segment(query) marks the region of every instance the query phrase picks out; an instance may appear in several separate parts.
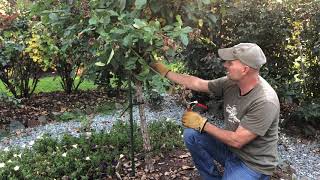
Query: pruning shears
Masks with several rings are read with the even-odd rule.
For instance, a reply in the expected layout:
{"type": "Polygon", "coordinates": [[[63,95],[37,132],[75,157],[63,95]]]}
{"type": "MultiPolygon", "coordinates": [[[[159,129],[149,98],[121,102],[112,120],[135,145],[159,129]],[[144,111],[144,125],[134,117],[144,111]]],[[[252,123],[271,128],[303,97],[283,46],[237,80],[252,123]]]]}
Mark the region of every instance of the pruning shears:
{"type": "Polygon", "coordinates": [[[191,101],[193,102],[188,102],[187,105],[187,111],[191,111],[196,107],[197,107],[203,110],[208,110],[208,106],[204,104],[202,104],[197,101],[191,101]]]}

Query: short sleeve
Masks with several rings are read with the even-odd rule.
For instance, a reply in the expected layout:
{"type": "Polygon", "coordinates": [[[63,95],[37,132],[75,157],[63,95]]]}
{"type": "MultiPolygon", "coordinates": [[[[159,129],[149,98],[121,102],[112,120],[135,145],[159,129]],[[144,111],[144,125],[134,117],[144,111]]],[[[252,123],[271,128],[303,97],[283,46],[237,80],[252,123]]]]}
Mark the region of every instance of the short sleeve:
{"type": "Polygon", "coordinates": [[[264,136],[267,131],[271,125],[273,121],[277,119],[279,115],[279,109],[274,103],[270,102],[258,102],[260,103],[255,103],[249,110],[247,114],[241,119],[240,125],[246,129],[260,136],[264,136]]]}
{"type": "Polygon", "coordinates": [[[210,94],[212,94],[214,96],[218,97],[222,97],[223,95],[223,93],[224,85],[227,79],[227,77],[224,77],[220,78],[209,81],[208,86],[210,94]]]}

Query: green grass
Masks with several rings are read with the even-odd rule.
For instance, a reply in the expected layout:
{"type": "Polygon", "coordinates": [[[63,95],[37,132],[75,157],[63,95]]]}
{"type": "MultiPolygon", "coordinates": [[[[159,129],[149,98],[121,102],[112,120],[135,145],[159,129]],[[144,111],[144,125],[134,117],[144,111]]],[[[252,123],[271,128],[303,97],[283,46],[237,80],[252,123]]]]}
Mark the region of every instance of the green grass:
{"type": "MultiPolygon", "coordinates": [[[[39,83],[35,91],[35,93],[44,92],[50,92],[59,91],[63,91],[63,90],[60,83],[61,79],[60,77],[44,77],[46,78],[41,78],[39,83]]],[[[89,80],[83,80],[85,81],[81,83],[79,87],[80,90],[87,90],[96,89],[97,86],[91,81],[89,80]]],[[[76,83],[79,82],[79,78],[77,78],[76,81],[76,83]]]]}
{"type": "MultiPolygon", "coordinates": [[[[63,90],[60,83],[61,79],[60,77],[43,77],[45,78],[41,78],[35,90],[35,93],[46,92],[52,92],[59,91],[63,91],[63,90]]],[[[88,80],[83,80],[85,81],[81,83],[79,87],[79,90],[89,90],[96,89],[97,87],[92,81],[88,80]]],[[[6,89],[5,85],[0,80],[0,92],[2,92],[6,93],[10,95],[10,94],[6,89]]],[[[77,77],[76,82],[80,81],[79,80],[77,77]]]]}
{"type": "Polygon", "coordinates": [[[4,93],[8,94],[8,92],[5,86],[2,82],[1,80],[0,82],[0,93],[4,93]]]}

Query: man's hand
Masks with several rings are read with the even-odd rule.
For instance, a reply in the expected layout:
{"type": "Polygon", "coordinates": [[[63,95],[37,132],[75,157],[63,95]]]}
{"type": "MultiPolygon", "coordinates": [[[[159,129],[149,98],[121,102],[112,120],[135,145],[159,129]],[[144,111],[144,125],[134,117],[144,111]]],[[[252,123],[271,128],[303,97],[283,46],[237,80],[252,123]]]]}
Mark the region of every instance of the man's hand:
{"type": "Polygon", "coordinates": [[[157,62],[150,65],[155,71],[156,71],[164,77],[166,77],[167,74],[170,70],[163,64],[159,62],[157,62]]]}
{"type": "Polygon", "coordinates": [[[186,111],[188,112],[185,112],[182,118],[182,122],[185,127],[192,128],[199,131],[200,132],[202,132],[206,123],[207,123],[207,119],[202,117],[202,116],[195,112],[190,111],[186,111]]]}

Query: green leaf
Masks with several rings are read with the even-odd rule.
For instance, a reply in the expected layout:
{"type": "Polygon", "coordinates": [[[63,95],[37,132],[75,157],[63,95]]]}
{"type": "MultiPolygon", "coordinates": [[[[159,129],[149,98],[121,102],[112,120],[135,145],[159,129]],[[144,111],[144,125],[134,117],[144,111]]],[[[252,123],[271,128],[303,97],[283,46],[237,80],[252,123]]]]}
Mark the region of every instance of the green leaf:
{"type": "Polygon", "coordinates": [[[110,17],[108,16],[104,16],[106,17],[102,17],[99,21],[99,22],[105,24],[103,25],[108,25],[110,22],[110,17]]]}
{"type": "Polygon", "coordinates": [[[119,34],[123,34],[127,32],[127,30],[126,29],[114,28],[111,30],[110,29],[110,33],[119,34]]]}
{"type": "Polygon", "coordinates": [[[192,28],[188,26],[188,27],[183,28],[182,31],[182,32],[186,34],[192,32],[192,28]]]}
{"type": "Polygon", "coordinates": [[[185,46],[187,46],[189,41],[188,42],[188,38],[187,34],[180,34],[180,39],[185,46]]]}
{"type": "Polygon", "coordinates": [[[120,11],[123,11],[125,9],[126,5],[126,0],[118,0],[120,1],[119,4],[120,11]]]}
{"type": "Polygon", "coordinates": [[[84,29],[78,34],[82,34],[88,32],[89,32],[95,29],[96,28],[92,28],[88,27],[84,29]]]}
{"type": "Polygon", "coordinates": [[[136,76],[138,80],[143,81],[145,81],[148,77],[149,72],[150,74],[150,69],[148,68],[144,68],[143,71],[136,76]]]}
{"type": "Polygon", "coordinates": [[[71,33],[71,31],[67,29],[66,31],[65,29],[64,36],[65,37],[66,37],[70,35],[71,33]]]}
{"type": "Polygon", "coordinates": [[[97,17],[95,16],[91,17],[89,20],[89,24],[92,25],[96,25],[98,21],[97,17]]]}
{"type": "Polygon", "coordinates": [[[135,3],[135,7],[138,9],[142,9],[142,7],[148,2],[145,0],[136,0],[135,3]]]}
{"type": "Polygon", "coordinates": [[[134,19],[135,24],[133,24],[134,27],[138,29],[142,28],[143,27],[147,26],[147,23],[145,21],[138,19],[134,19]]]}
{"type": "Polygon", "coordinates": [[[177,20],[179,25],[182,26],[183,24],[182,20],[180,15],[178,15],[176,16],[176,20],[177,20]]]}
{"type": "Polygon", "coordinates": [[[158,0],[152,0],[148,3],[150,3],[150,7],[151,9],[154,13],[158,13],[161,9],[163,5],[161,4],[163,3],[158,3],[158,0]]]}
{"type": "Polygon", "coordinates": [[[216,24],[217,20],[217,17],[215,15],[211,14],[209,14],[208,17],[211,22],[215,24],[216,24]]]}
{"type": "Polygon", "coordinates": [[[100,62],[96,62],[95,65],[98,66],[102,67],[106,65],[106,64],[99,61],[100,62]]]}
{"type": "MultiPolygon", "coordinates": [[[[106,11],[108,12],[110,16],[119,16],[119,15],[116,11],[110,10],[106,11]]],[[[122,0],[125,1],[127,0],[122,0]]]]}
{"type": "Polygon", "coordinates": [[[104,28],[101,27],[97,29],[97,33],[99,34],[101,38],[107,41],[109,41],[109,37],[110,39],[109,35],[110,34],[106,32],[104,28]]]}
{"type": "Polygon", "coordinates": [[[107,64],[109,64],[114,55],[114,50],[112,48],[110,55],[109,56],[109,60],[108,58],[107,64]]]}
{"type": "Polygon", "coordinates": [[[165,31],[169,31],[173,29],[174,27],[170,25],[168,25],[164,27],[163,30],[165,31]]]}
{"type": "Polygon", "coordinates": [[[126,62],[125,61],[125,65],[124,65],[126,70],[132,70],[136,68],[136,64],[137,58],[135,57],[131,57],[133,58],[128,58],[126,62]]]}
{"type": "Polygon", "coordinates": [[[58,19],[58,17],[56,13],[50,13],[49,16],[50,20],[57,21],[58,19]]]}
{"type": "Polygon", "coordinates": [[[202,0],[202,4],[203,3],[207,5],[210,4],[210,0],[202,0]]]}
{"type": "Polygon", "coordinates": [[[130,46],[131,46],[132,42],[132,36],[133,35],[129,34],[123,39],[122,44],[127,47],[130,46]]]}
{"type": "Polygon", "coordinates": [[[149,82],[153,88],[154,88],[158,91],[157,92],[161,93],[165,93],[166,91],[166,85],[167,87],[170,86],[169,81],[162,77],[158,75],[154,75],[154,77],[153,75],[151,81],[149,81],[149,82]]]}

